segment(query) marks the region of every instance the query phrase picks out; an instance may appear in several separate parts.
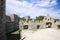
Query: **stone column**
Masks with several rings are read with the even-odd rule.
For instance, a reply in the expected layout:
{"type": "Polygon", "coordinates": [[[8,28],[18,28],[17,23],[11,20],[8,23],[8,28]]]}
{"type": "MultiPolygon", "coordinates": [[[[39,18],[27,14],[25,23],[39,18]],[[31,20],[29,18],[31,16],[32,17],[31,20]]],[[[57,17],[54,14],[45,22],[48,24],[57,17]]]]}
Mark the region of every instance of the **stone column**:
{"type": "Polygon", "coordinates": [[[5,0],[0,0],[0,40],[6,40],[6,36],[5,25],[6,22],[4,21],[6,21],[5,18],[6,20],[5,15],[5,0]]]}

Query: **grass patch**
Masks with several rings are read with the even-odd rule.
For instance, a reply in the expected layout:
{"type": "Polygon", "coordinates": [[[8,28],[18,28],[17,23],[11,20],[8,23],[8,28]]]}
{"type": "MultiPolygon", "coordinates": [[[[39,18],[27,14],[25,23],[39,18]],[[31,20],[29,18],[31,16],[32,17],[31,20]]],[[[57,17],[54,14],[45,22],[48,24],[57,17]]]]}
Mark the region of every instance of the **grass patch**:
{"type": "Polygon", "coordinates": [[[11,33],[12,34],[19,34],[19,30],[16,31],[11,33]]]}

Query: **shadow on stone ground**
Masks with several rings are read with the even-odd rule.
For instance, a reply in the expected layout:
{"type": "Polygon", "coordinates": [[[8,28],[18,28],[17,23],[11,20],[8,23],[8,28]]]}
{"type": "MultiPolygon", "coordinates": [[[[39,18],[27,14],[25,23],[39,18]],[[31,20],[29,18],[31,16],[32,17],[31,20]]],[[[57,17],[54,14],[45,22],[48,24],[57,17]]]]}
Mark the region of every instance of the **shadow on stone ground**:
{"type": "Polygon", "coordinates": [[[20,38],[20,34],[14,34],[8,33],[7,35],[7,39],[10,40],[19,40],[20,38]]]}

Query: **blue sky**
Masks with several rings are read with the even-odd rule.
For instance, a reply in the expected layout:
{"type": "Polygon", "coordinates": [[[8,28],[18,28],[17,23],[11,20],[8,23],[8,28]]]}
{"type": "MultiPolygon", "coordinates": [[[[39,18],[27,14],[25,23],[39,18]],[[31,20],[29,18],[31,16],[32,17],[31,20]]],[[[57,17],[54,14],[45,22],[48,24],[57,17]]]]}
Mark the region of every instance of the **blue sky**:
{"type": "Polygon", "coordinates": [[[52,16],[50,17],[56,18],[60,18],[60,0],[6,0],[6,14],[16,14],[22,17],[25,16],[32,16],[30,17],[35,18],[37,16],[42,15],[47,16],[45,15],[50,14],[52,16]]]}

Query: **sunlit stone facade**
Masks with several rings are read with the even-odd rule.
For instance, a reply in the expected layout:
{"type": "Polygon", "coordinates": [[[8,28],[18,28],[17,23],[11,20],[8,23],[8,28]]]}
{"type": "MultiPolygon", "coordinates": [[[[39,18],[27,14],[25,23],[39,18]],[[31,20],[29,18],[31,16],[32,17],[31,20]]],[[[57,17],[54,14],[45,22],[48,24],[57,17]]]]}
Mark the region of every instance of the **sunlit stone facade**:
{"type": "MultiPolygon", "coordinates": [[[[27,30],[32,31],[33,31],[33,32],[39,29],[43,29],[50,28],[56,29],[60,29],[60,21],[56,21],[56,23],[53,18],[52,19],[48,13],[47,16],[46,15],[42,21],[40,21],[28,20],[28,23],[25,19],[25,22],[24,20],[20,20],[19,25],[20,25],[21,35],[22,40],[25,36],[24,35],[25,31],[29,31],[27,30]]],[[[27,17],[24,18],[28,19],[28,15],[27,17]]],[[[25,35],[26,35],[26,34],[25,33],[25,35]]]]}
{"type": "MultiPolygon", "coordinates": [[[[40,29],[51,28],[56,28],[57,29],[58,28],[59,29],[58,25],[60,25],[60,21],[56,21],[56,23],[53,18],[50,17],[50,15],[47,15],[47,17],[46,15],[42,21],[40,21],[28,20],[29,21],[24,20],[26,21],[22,20],[20,20],[20,28],[21,26],[23,30],[24,28],[24,27],[28,26],[27,30],[28,29],[32,29],[32,28],[36,29],[40,29]],[[39,26],[39,27],[38,28],[38,26],[39,26]]],[[[28,19],[28,17],[24,17],[27,19],[28,19]]]]}

